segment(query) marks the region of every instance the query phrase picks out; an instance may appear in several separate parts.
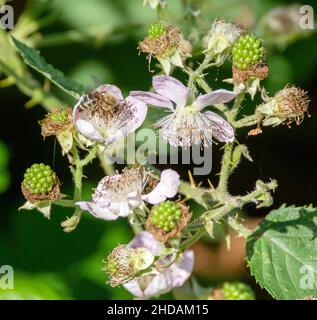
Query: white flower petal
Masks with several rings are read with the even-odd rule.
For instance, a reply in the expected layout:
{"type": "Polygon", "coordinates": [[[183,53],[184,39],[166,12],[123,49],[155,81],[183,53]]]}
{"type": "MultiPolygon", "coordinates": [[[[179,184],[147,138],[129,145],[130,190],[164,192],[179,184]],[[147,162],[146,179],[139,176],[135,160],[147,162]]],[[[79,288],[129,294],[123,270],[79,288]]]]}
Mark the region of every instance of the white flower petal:
{"type": "Polygon", "coordinates": [[[99,132],[95,129],[91,123],[85,120],[80,119],[75,122],[75,123],[77,130],[83,135],[87,138],[93,140],[102,141],[103,139],[103,138],[99,132]]]}
{"type": "Polygon", "coordinates": [[[166,108],[173,110],[173,106],[172,102],[168,99],[167,99],[156,93],[151,92],[137,91],[133,91],[128,95],[130,96],[144,102],[145,103],[149,105],[166,108]]]}
{"type": "Polygon", "coordinates": [[[179,174],[175,171],[171,169],[165,169],[167,170],[163,170],[161,174],[161,182],[166,186],[165,195],[170,198],[174,197],[177,194],[179,185],[180,183],[180,178],[179,174]]]}
{"type": "Polygon", "coordinates": [[[141,298],[149,298],[163,294],[168,292],[174,288],[183,286],[190,276],[192,272],[194,263],[194,258],[193,251],[188,250],[184,252],[183,259],[180,264],[174,263],[171,266],[157,274],[147,275],[141,278],[142,283],[142,287],[146,287],[142,290],[137,280],[124,284],[124,287],[135,296],[141,298]]]}
{"type": "Polygon", "coordinates": [[[88,202],[82,201],[80,202],[76,202],[76,206],[77,205],[83,210],[87,211],[97,218],[99,218],[105,220],[110,221],[118,219],[118,216],[110,212],[111,211],[107,208],[106,207],[104,208],[101,207],[97,204],[93,202],[88,202]]]}
{"type": "Polygon", "coordinates": [[[111,94],[120,100],[123,100],[124,98],[121,91],[118,87],[114,85],[105,84],[100,86],[95,90],[100,91],[102,91],[107,92],[111,94]]]}
{"type": "Polygon", "coordinates": [[[151,233],[145,231],[141,231],[143,232],[138,233],[129,244],[128,246],[132,248],[145,248],[151,251],[153,255],[158,256],[161,254],[164,249],[163,245],[158,241],[157,241],[151,233]]]}
{"type": "Polygon", "coordinates": [[[148,109],[146,104],[143,102],[134,98],[135,97],[127,96],[126,101],[132,104],[135,108],[134,116],[133,117],[126,127],[126,133],[127,135],[131,133],[140,127],[143,123],[146,117],[148,109]]]}
{"type": "Polygon", "coordinates": [[[130,192],[132,193],[128,194],[127,199],[128,203],[131,208],[135,208],[139,207],[142,203],[142,197],[140,193],[138,192],[130,192]]]}
{"type": "Polygon", "coordinates": [[[204,112],[204,114],[210,121],[211,123],[212,136],[218,140],[220,142],[228,143],[232,143],[234,140],[234,130],[230,124],[225,120],[221,117],[215,113],[210,111],[204,112]]]}
{"type": "Polygon", "coordinates": [[[186,104],[188,99],[189,93],[190,93],[188,88],[184,86],[181,82],[173,77],[169,76],[154,76],[153,79],[152,83],[155,90],[158,93],[162,96],[176,103],[176,105],[180,107],[184,107],[186,104]]]}
{"type": "Polygon", "coordinates": [[[222,89],[220,89],[204,95],[199,96],[196,101],[197,104],[197,108],[199,111],[208,106],[213,105],[219,104],[226,103],[234,99],[237,95],[237,93],[228,90],[222,89]]]}
{"type": "Polygon", "coordinates": [[[168,198],[172,198],[177,194],[179,185],[180,183],[180,178],[178,174],[178,173],[173,170],[169,169],[163,171],[161,175],[161,179],[157,186],[153,189],[150,193],[143,196],[142,199],[152,204],[157,204],[161,202],[166,200],[168,198]]]}

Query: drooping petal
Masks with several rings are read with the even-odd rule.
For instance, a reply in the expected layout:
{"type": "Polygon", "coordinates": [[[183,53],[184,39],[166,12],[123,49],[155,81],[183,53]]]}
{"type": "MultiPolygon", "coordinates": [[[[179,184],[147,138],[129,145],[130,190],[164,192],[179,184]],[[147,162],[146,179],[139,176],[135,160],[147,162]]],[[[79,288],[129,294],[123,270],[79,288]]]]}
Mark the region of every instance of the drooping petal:
{"type": "Polygon", "coordinates": [[[176,262],[166,269],[156,274],[148,275],[140,278],[142,279],[132,281],[128,283],[124,284],[124,287],[135,296],[141,298],[149,298],[163,294],[170,291],[174,288],[183,286],[186,281],[190,276],[192,272],[194,263],[194,257],[193,252],[188,250],[184,252],[183,260],[178,265],[176,262]],[[142,281],[142,288],[141,286],[139,281],[142,281]]]}
{"type": "Polygon", "coordinates": [[[204,95],[199,96],[196,100],[197,108],[199,110],[201,110],[207,106],[219,104],[226,103],[234,99],[237,95],[235,92],[223,89],[220,89],[204,95]]]}
{"type": "Polygon", "coordinates": [[[169,76],[154,76],[153,79],[152,83],[155,90],[158,93],[162,96],[174,102],[177,106],[182,107],[184,107],[187,102],[188,98],[190,92],[188,88],[184,86],[181,82],[173,77],[169,76]]]}
{"type": "Polygon", "coordinates": [[[221,117],[215,113],[210,111],[206,111],[208,112],[204,112],[204,116],[205,116],[210,120],[212,132],[212,136],[218,140],[220,142],[228,143],[232,143],[234,140],[234,130],[232,126],[225,120],[221,117]]]}
{"type": "Polygon", "coordinates": [[[161,202],[166,200],[168,198],[172,198],[177,194],[179,185],[180,183],[180,178],[178,174],[178,173],[173,170],[169,169],[162,171],[160,182],[158,184],[150,193],[143,196],[142,199],[152,204],[157,204],[161,202]]]}
{"type": "Polygon", "coordinates": [[[173,105],[171,101],[169,99],[165,98],[158,94],[150,92],[138,91],[133,91],[128,95],[130,96],[144,102],[145,103],[149,105],[166,108],[173,110],[173,105]]]}
{"type": "Polygon", "coordinates": [[[107,92],[115,96],[117,99],[121,100],[125,99],[124,98],[121,91],[117,86],[108,84],[106,84],[99,86],[96,90],[98,91],[102,91],[107,92]]]}
{"type": "Polygon", "coordinates": [[[93,202],[89,202],[81,201],[80,202],[76,202],[76,206],[77,205],[83,210],[87,211],[97,218],[99,218],[105,220],[110,221],[118,219],[118,215],[113,214],[107,207],[103,208],[101,207],[97,204],[93,202]]]}
{"type": "Polygon", "coordinates": [[[77,130],[83,135],[91,140],[102,141],[103,139],[102,135],[97,131],[91,123],[85,120],[80,119],[75,122],[75,123],[77,130]]]}
{"type": "Polygon", "coordinates": [[[160,255],[164,248],[162,244],[159,241],[155,240],[154,236],[150,233],[145,231],[141,231],[143,232],[138,233],[129,244],[128,246],[132,248],[145,248],[151,251],[153,255],[158,256],[160,255]]]}

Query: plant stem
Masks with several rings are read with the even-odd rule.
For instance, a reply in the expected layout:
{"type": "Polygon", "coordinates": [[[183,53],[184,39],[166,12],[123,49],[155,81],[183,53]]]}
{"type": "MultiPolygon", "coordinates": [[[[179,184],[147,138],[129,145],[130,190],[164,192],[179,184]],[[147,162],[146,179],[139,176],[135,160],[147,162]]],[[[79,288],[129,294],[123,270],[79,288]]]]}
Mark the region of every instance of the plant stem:
{"type": "Polygon", "coordinates": [[[188,239],[181,243],[179,249],[182,250],[182,251],[187,249],[197,242],[206,232],[205,228],[204,226],[197,230],[197,231],[192,237],[188,239]]]}
{"type": "Polygon", "coordinates": [[[222,159],[222,163],[220,175],[220,178],[217,190],[221,193],[227,193],[228,183],[229,175],[230,175],[231,155],[232,157],[233,147],[234,143],[229,143],[224,147],[225,149],[224,154],[222,159]]]}
{"type": "Polygon", "coordinates": [[[261,120],[261,118],[256,114],[248,116],[247,116],[235,122],[234,125],[236,128],[240,128],[245,127],[252,126],[259,123],[261,120]]]}
{"type": "Polygon", "coordinates": [[[73,200],[66,200],[60,199],[62,200],[56,200],[54,201],[54,205],[55,205],[68,208],[74,208],[77,206],[75,205],[73,200]]]}
{"type": "Polygon", "coordinates": [[[197,78],[201,78],[203,74],[203,71],[211,66],[210,63],[211,59],[212,59],[211,55],[205,55],[205,57],[203,61],[200,65],[196,70],[191,72],[189,78],[188,83],[188,87],[194,90],[196,90],[196,86],[195,83],[197,78]]]}

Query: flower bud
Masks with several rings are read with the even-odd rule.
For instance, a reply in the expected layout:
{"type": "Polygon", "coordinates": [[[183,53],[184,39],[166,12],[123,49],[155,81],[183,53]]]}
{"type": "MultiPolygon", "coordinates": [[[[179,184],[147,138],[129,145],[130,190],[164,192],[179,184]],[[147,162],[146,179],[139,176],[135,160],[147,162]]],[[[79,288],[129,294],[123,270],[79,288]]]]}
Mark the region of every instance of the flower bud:
{"type": "Polygon", "coordinates": [[[215,20],[209,32],[207,39],[207,48],[205,53],[213,56],[217,64],[221,65],[229,55],[231,51],[232,47],[242,32],[242,29],[236,25],[226,21],[222,20],[215,20]]]}
{"type": "Polygon", "coordinates": [[[144,248],[131,248],[125,245],[120,245],[113,250],[104,262],[105,264],[103,270],[108,273],[109,277],[108,283],[113,287],[121,285],[130,281],[134,279],[153,264],[154,260],[154,256],[148,249],[144,248]]]}
{"type": "Polygon", "coordinates": [[[181,34],[179,27],[174,25],[166,26],[161,23],[157,23],[151,25],[148,32],[148,36],[144,40],[139,43],[138,48],[139,52],[148,54],[149,59],[153,56],[160,62],[166,74],[169,74],[171,69],[171,64],[175,65],[179,67],[183,67],[180,48],[181,34]]]}
{"type": "Polygon", "coordinates": [[[42,163],[38,164],[36,163],[26,170],[24,175],[24,179],[21,185],[22,192],[25,198],[31,203],[47,200],[55,200],[59,198],[60,194],[60,190],[59,188],[60,184],[58,179],[54,171],[49,166],[42,163]]]}
{"type": "Polygon", "coordinates": [[[298,125],[303,121],[305,114],[308,110],[309,100],[307,93],[303,90],[294,86],[287,86],[282,90],[277,93],[273,98],[269,99],[266,103],[262,105],[257,108],[257,112],[263,117],[262,124],[265,126],[276,126],[283,123],[289,125],[294,122],[298,125]]]}

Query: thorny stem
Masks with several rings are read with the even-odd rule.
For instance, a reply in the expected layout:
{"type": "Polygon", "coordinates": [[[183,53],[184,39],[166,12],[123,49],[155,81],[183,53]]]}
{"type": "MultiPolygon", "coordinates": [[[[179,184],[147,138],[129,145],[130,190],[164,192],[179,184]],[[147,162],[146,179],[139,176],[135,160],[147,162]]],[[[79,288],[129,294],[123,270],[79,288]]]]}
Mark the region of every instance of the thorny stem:
{"type": "MultiPolygon", "coordinates": [[[[72,148],[72,152],[74,165],[70,168],[71,172],[73,176],[74,184],[74,190],[73,203],[74,203],[82,198],[82,186],[83,172],[83,168],[87,165],[96,157],[97,151],[98,146],[97,145],[92,148],[89,152],[85,158],[81,159],[76,145],[74,144],[72,148]]],[[[73,217],[75,217],[75,216],[80,218],[82,211],[79,207],[76,207],[73,217]]]]}
{"type": "Polygon", "coordinates": [[[228,143],[224,148],[224,154],[222,160],[222,164],[221,169],[219,182],[217,190],[221,193],[227,193],[229,174],[230,176],[230,170],[231,160],[233,149],[233,147],[234,143],[228,143]]]}
{"type": "Polygon", "coordinates": [[[188,82],[188,87],[196,91],[196,87],[195,83],[197,80],[202,78],[204,70],[210,67],[211,66],[210,62],[212,58],[211,55],[205,55],[205,57],[203,61],[200,65],[195,71],[191,71],[190,74],[188,82]]]}

